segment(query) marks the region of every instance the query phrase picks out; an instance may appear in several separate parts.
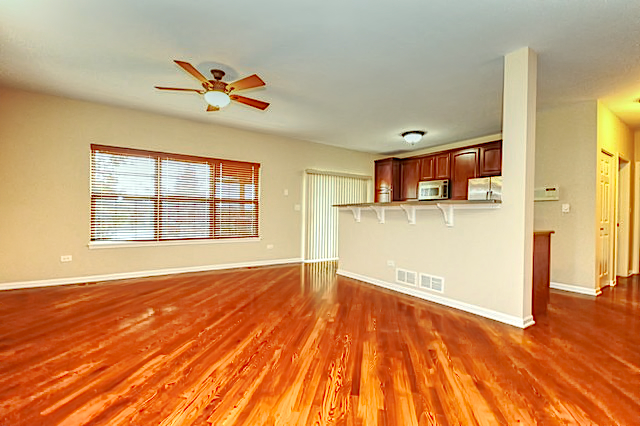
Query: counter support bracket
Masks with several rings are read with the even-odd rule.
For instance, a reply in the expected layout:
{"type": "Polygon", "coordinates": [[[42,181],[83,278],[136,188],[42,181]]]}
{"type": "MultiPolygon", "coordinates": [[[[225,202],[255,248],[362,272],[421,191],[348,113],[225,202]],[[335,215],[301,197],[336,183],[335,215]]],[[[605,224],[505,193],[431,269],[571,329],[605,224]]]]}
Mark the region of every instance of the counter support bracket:
{"type": "Polygon", "coordinates": [[[375,206],[371,206],[370,208],[375,211],[377,216],[378,220],[379,223],[384,224],[385,222],[385,207],[375,206]]]}
{"type": "Polygon", "coordinates": [[[408,223],[412,225],[416,225],[416,207],[411,205],[401,204],[400,206],[405,212],[407,216],[408,223]]]}
{"type": "Polygon", "coordinates": [[[438,209],[440,209],[443,215],[444,220],[447,227],[453,227],[454,225],[454,206],[451,204],[445,204],[437,203],[436,205],[438,209]]]}
{"type": "Polygon", "coordinates": [[[361,221],[361,208],[359,207],[349,207],[353,215],[355,222],[360,223],[361,221]]]}

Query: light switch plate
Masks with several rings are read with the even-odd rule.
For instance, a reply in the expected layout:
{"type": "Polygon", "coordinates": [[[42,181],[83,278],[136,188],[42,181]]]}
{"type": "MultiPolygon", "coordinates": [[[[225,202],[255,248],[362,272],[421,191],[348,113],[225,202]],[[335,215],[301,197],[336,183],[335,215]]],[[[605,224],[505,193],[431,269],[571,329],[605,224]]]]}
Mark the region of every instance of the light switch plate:
{"type": "Polygon", "coordinates": [[[561,205],[562,213],[569,213],[570,211],[570,204],[566,203],[565,203],[561,205]]]}

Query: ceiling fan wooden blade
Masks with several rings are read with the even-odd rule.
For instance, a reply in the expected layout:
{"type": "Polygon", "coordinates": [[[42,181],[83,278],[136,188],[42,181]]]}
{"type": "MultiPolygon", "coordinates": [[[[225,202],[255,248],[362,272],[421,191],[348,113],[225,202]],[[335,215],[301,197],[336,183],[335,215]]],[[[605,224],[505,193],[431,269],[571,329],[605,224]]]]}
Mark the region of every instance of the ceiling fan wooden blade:
{"type": "Polygon", "coordinates": [[[230,95],[230,99],[259,109],[264,110],[270,105],[269,103],[258,100],[237,95],[230,95]]]}
{"type": "Polygon", "coordinates": [[[215,111],[219,111],[220,109],[221,108],[217,107],[211,105],[207,105],[207,110],[208,112],[215,111]]]}
{"type": "Polygon", "coordinates": [[[228,91],[230,92],[234,90],[243,90],[263,86],[265,85],[265,82],[255,74],[250,76],[228,84],[227,87],[228,91]]]}
{"type": "Polygon", "coordinates": [[[167,87],[153,86],[157,89],[162,90],[182,91],[195,92],[201,94],[202,94],[206,91],[202,90],[185,88],[177,88],[167,87]]]}
{"type": "Polygon", "coordinates": [[[196,69],[190,63],[182,61],[174,60],[174,62],[190,74],[201,82],[208,87],[212,85],[211,84],[207,78],[203,75],[196,69]]]}

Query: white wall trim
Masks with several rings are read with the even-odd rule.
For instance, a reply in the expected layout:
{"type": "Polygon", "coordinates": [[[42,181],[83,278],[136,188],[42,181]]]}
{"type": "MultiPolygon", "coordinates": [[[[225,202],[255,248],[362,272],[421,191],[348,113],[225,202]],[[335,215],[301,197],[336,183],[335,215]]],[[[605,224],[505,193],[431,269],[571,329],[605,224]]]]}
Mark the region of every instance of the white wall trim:
{"type": "Polygon", "coordinates": [[[500,322],[516,327],[524,329],[535,324],[533,317],[529,316],[525,318],[521,318],[455,300],[434,294],[429,294],[413,289],[390,283],[377,279],[339,269],[336,274],[382,287],[391,290],[406,294],[429,301],[442,305],[460,310],[500,322]]]}
{"type": "Polygon", "coordinates": [[[564,291],[577,293],[596,297],[602,293],[601,289],[588,288],[580,286],[566,284],[554,282],[550,282],[550,288],[564,291]]]}
{"type": "Polygon", "coordinates": [[[302,262],[302,258],[291,258],[289,259],[277,259],[257,261],[223,264],[186,267],[118,273],[54,279],[16,282],[0,283],[0,290],[6,290],[53,286],[85,283],[127,279],[186,273],[252,267],[276,265],[302,262]]]}
{"type": "Polygon", "coordinates": [[[123,248],[152,247],[192,245],[213,244],[245,243],[260,242],[262,238],[260,237],[252,237],[250,238],[231,238],[184,240],[151,241],[93,241],[88,243],[87,246],[90,249],[104,249],[123,248]]]}

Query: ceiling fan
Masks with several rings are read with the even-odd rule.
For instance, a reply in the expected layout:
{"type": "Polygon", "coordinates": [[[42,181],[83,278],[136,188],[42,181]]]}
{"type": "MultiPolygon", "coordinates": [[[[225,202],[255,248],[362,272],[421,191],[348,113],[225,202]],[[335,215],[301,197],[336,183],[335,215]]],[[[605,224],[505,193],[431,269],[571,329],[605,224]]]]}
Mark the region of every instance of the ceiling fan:
{"type": "Polygon", "coordinates": [[[249,89],[266,85],[264,81],[255,74],[231,83],[222,82],[225,72],[218,69],[211,69],[214,80],[209,80],[188,62],[174,60],[174,62],[191,75],[201,82],[203,89],[176,88],[155,86],[156,89],[165,90],[195,92],[203,95],[205,100],[208,104],[207,111],[217,111],[229,104],[231,100],[262,110],[265,110],[270,104],[262,101],[238,95],[233,92],[237,91],[249,89]]]}

